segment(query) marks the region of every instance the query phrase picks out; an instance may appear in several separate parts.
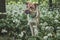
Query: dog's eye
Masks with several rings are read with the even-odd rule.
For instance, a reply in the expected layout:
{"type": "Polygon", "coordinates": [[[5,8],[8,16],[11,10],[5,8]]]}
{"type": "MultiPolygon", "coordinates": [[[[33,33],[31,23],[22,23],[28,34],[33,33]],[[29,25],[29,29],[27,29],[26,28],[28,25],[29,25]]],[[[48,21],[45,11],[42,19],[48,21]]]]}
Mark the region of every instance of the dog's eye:
{"type": "Polygon", "coordinates": [[[33,9],[35,8],[31,7],[29,8],[33,9]]]}

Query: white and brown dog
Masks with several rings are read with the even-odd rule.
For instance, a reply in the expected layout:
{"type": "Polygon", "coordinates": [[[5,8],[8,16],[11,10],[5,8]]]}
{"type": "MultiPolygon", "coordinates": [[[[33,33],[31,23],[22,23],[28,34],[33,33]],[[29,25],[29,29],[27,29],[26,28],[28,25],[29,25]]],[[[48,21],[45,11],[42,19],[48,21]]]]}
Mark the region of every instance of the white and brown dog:
{"type": "Polygon", "coordinates": [[[29,24],[32,36],[37,36],[38,35],[38,31],[39,19],[40,14],[38,8],[38,4],[36,3],[32,3],[28,2],[26,3],[27,9],[26,8],[25,12],[27,15],[28,24],[29,24]]]}

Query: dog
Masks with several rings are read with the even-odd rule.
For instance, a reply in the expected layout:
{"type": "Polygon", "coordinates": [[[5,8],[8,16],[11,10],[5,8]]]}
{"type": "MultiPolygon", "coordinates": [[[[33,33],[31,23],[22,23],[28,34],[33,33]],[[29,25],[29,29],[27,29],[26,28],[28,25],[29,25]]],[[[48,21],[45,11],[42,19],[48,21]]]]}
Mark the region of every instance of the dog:
{"type": "Polygon", "coordinates": [[[30,27],[31,32],[32,36],[37,36],[38,35],[38,31],[39,19],[40,14],[38,8],[38,4],[37,3],[33,3],[27,2],[26,4],[27,10],[26,8],[25,12],[27,15],[28,24],[30,27]]]}

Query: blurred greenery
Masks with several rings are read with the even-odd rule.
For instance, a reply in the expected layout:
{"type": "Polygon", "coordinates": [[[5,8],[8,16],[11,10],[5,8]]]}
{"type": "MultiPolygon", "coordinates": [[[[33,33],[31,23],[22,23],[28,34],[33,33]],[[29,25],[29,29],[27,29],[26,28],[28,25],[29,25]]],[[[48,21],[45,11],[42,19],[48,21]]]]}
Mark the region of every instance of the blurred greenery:
{"type": "MultiPolygon", "coordinates": [[[[28,1],[28,0],[6,0],[6,13],[7,13],[7,17],[5,19],[3,18],[3,19],[0,19],[0,30],[2,30],[3,29],[6,28],[8,34],[7,34],[8,36],[12,36],[13,37],[13,36],[16,36],[16,38],[21,38],[21,35],[19,36],[19,34],[21,34],[21,32],[25,31],[26,33],[25,33],[26,34],[26,38],[27,38],[27,36],[31,36],[30,34],[31,34],[28,24],[27,24],[27,15],[24,13],[24,11],[26,9],[26,5],[24,3],[26,3],[26,1],[28,1]]],[[[53,36],[53,35],[55,36],[53,32],[55,27],[56,27],[56,28],[59,27],[60,28],[60,8],[59,7],[55,8],[53,7],[53,11],[50,11],[48,10],[49,9],[49,4],[48,5],[49,1],[48,0],[38,0],[38,1],[37,0],[35,1],[35,0],[30,0],[34,2],[36,2],[36,1],[41,4],[39,5],[39,10],[40,10],[40,24],[39,24],[39,35],[38,35],[40,37],[41,40],[47,40],[48,39],[48,40],[53,40],[54,37],[50,37],[51,35],[53,36]],[[41,1],[39,2],[39,1],[41,1]]],[[[59,40],[60,39],[60,30],[57,30],[56,36],[57,40],[59,40]]],[[[55,5],[56,4],[59,6],[57,3],[60,2],[60,0],[53,0],[53,4],[55,5]]],[[[1,35],[1,31],[0,31],[0,35],[1,35]]]]}

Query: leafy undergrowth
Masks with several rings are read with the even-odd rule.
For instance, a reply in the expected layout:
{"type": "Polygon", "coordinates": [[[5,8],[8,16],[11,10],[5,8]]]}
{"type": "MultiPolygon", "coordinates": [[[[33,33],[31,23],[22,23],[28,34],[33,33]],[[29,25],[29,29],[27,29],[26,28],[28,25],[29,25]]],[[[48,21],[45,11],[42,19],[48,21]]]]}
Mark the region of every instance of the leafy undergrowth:
{"type": "MultiPolygon", "coordinates": [[[[31,37],[29,27],[27,24],[27,17],[25,13],[24,12],[25,8],[26,9],[25,5],[26,6],[25,4],[8,4],[10,5],[6,5],[7,15],[8,16],[4,19],[0,19],[0,30],[5,29],[7,31],[8,35],[8,36],[12,36],[17,35],[16,37],[19,37],[19,34],[21,38],[22,35],[20,35],[21,33],[21,32],[25,31],[27,34],[28,37],[30,35],[31,37]]],[[[52,11],[48,11],[48,7],[40,6],[40,19],[39,32],[39,36],[45,40],[46,39],[50,37],[48,36],[53,36],[54,32],[53,34],[54,28],[55,27],[60,27],[60,14],[58,10],[58,9],[52,11]]],[[[57,35],[59,35],[60,30],[58,33],[57,31],[57,35]]],[[[0,32],[1,34],[1,30],[0,32]]],[[[60,38],[59,36],[56,37],[59,37],[60,38]]]]}

